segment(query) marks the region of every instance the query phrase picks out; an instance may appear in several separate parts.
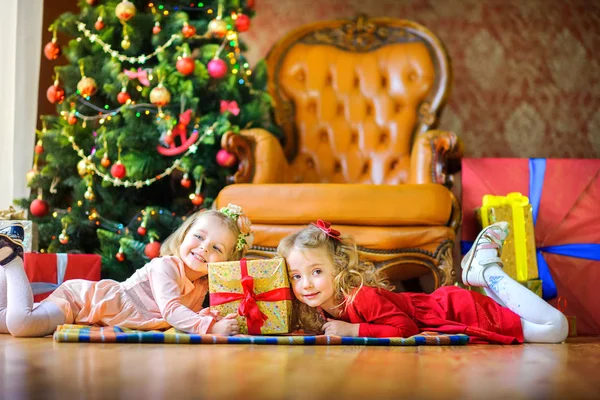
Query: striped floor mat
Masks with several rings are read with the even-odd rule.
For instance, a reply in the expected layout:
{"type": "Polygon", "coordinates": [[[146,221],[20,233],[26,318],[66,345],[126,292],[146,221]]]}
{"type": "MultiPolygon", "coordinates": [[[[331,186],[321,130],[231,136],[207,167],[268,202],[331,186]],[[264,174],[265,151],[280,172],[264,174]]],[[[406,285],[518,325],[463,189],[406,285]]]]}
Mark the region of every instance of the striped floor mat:
{"type": "Polygon", "coordinates": [[[290,335],[284,336],[252,336],[246,335],[226,336],[190,334],[184,333],[173,328],[163,332],[159,331],[139,331],[125,328],[113,327],[101,327],[78,325],[60,325],[53,336],[55,341],[60,342],[126,343],[157,343],[180,344],[254,344],[277,345],[359,345],[392,346],[443,345],[466,345],[469,341],[469,336],[460,334],[454,335],[439,334],[432,332],[426,332],[407,338],[374,338],[327,336],[323,335],[315,336],[290,335]]]}

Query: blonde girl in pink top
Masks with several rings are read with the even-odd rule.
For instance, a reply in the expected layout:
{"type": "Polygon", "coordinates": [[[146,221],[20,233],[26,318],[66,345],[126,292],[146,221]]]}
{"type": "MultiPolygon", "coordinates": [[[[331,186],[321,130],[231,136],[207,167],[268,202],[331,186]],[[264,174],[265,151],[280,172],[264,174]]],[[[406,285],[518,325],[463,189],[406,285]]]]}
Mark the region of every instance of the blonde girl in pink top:
{"type": "Polygon", "coordinates": [[[145,330],[163,329],[173,327],[188,333],[232,335],[239,333],[239,326],[234,314],[222,316],[201,306],[208,291],[207,263],[240,259],[252,242],[251,224],[239,206],[231,204],[219,211],[213,210],[197,212],[188,218],[161,246],[161,257],[156,258],[138,270],[126,281],[103,280],[96,282],[81,280],[66,281],[42,302],[34,305],[32,291],[23,267],[22,253],[23,227],[17,223],[0,230],[0,322],[0,333],[8,333],[18,337],[40,337],[53,333],[58,325],[68,323],[122,327],[145,330]]]}

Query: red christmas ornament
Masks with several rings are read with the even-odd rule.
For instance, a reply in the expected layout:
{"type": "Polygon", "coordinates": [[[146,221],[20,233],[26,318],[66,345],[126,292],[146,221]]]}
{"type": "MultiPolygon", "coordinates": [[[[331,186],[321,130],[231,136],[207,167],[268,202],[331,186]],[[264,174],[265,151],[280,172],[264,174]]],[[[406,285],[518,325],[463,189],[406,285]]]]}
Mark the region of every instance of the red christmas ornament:
{"type": "Polygon", "coordinates": [[[222,78],[226,75],[227,71],[227,67],[226,63],[222,60],[218,58],[214,59],[209,62],[207,67],[209,75],[214,79],[218,79],[222,78]]]}
{"type": "Polygon", "coordinates": [[[111,162],[109,158],[105,155],[101,160],[101,164],[104,168],[108,168],[110,166],[111,162]]]}
{"type": "Polygon", "coordinates": [[[111,174],[114,178],[119,179],[123,179],[126,175],[126,167],[120,162],[122,161],[117,161],[111,168],[111,174]]]}
{"type": "Polygon", "coordinates": [[[86,1],[88,5],[92,5],[92,6],[96,4],[97,0],[86,0],[86,1]]]}
{"type": "Polygon", "coordinates": [[[45,57],[49,60],[54,60],[58,58],[61,54],[61,50],[60,46],[56,43],[56,39],[51,40],[53,41],[47,43],[44,48],[44,53],[45,57]]]}
{"type": "Polygon", "coordinates": [[[125,91],[121,91],[117,96],[117,100],[120,104],[124,104],[128,102],[131,98],[129,94],[125,91]]]}
{"type": "Polygon", "coordinates": [[[220,149],[222,150],[219,150],[216,156],[216,162],[221,166],[227,168],[229,168],[237,164],[237,159],[235,155],[231,153],[224,149],[220,149]]]}
{"type": "Polygon", "coordinates": [[[139,235],[144,236],[146,234],[147,230],[144,226],[140,226],[139,228],[138,226],[137,232],[139,235]]]}
{"type": "Polygon", "coordinates": [[[125,256],[124,253],[120,252],[119,252],[117,253],[116,253],[115,257],[119,262],[123,262],[125,260],[125,256]]]}
{"type": "Polygon", "coordinates": [[[52,104],[57,104],[55,103],[61,104],[64,100],[65,96],[65,92],[59,85],[58,87],[58,83],[53,84],[55,85],[50,86],[47,90],[47,97],[48,101],[52,104]]]}
{"type": "Polygon", "coordinates": [[[196,34],[196,28],[186,22],[185,22],[183,27],[182,30],[182,34],[185,36],[183,37],[189,38],[196,34]]]}
{"type": "Polygon", "coordinates": [[[103,21],[101,17],[99,17],[95,23],[95,29],[98,31],[102,30],[104,27],[105,26],[103,21]]]}
{"type": "Polygon", "coordinates": [[[159,22],[157,21],[154,26],[152,30],[152,33],[155,35],[159,34],[161,31],[161,27],[159,22]]]}
{"type": "Polygon", "coordinates": [[[68,118],[67,120],[68,124],[73,125],[77,123],[77,118],[74,113],[71,113],[68,118]]]}
{"type": "Polygon", "coordinates": [[[243,32],[248,31],[248,30],[250,26],[250,17],[244,14],[238,14],[235,23],[236,30],[239,32],[243,32]]]}
{"type": "Polygon", "coordinates": [[[160,256],[160,251],[161,243],[159,242],[154,241],[149,243],[145,246],[144,253],[148,258],[152,259],[160,256]]]}
{"type": "Polygon", "coordinates": [[[37,143],[35,147],[35,153],[38,154],[42,154],[44,151],[43,145],[41,143],[37,143]]]}
{"type": "Polygon", "coordinates": [[[180,183],[182,187],[187,188],[189,188],[191,185],[191,180],[186,176],[184,176],[181,181],[180,183]]]}
{"type": "Polygon", "coordinates": [[[48,213],[50,208],[48,203],[42,199],[34,199],[30,205],[30,211],[33,216],[40,218],[46,216],[48,213]]]}
{"type": "Polygon", "coordinates": [[[190,57],[183,57],[177,61],[176,65],[176,69],[182,74],[186,76],[191,74],[193,73],[195,68],[195,64],[194,60],[190,57]]]}
{"type": "Polygon", "coordinates": [[[204,200],[204,197],[200,194],[196,194],[191,198],[191,202],[196,206],[199,206],[203,204],[204,200]]]}

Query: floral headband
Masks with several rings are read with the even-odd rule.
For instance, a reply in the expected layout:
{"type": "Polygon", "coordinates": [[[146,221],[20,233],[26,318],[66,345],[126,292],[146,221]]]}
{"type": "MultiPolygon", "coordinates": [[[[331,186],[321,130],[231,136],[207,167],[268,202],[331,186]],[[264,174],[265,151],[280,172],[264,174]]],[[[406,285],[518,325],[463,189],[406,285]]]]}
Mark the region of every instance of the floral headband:
{"type": "Polygon", "coordinates": [[[323,231],[326,235],[334,239],[339,241],[341,233],[335,229],[331,228],[331,223],[318,219],[316,223],[311,222],[311,226],[312,225],[318,228],[323,231]]]}
{"type": "Polygon", "coordinates": [[[240,233],[237,238],[236,248],[237,252],[243,250],[244,248],[249,249],[252,245],[253,240],[254,236],[251,231],[251,221],[244,214],[241,207],[237,205],[229,203],[227,207],[222,207],[219,211],[234,221],[237,225],[240,231],[240,233]]]}

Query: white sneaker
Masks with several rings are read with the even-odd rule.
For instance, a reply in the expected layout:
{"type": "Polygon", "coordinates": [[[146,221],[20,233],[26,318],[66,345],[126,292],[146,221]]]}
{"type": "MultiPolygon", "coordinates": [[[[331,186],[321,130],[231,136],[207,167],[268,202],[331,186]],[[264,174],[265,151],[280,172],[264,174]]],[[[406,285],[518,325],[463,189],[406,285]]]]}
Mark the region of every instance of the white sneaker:
{"type": "Polygon", "coordinates": [[[484,271],[491,265],[498,265],[502,268],[502,262],[500,256],[503,244],[508,234],[508,222],[498,222],[484,228],[479,234],[474,242],[473,246],[465,256],[461,263],[463,284],[471,286],[487,287],[488,285],[484,278],[484,271]],[[479,251],[486,249],[496,249],[496,256],[485,256],[479,251]]]}

